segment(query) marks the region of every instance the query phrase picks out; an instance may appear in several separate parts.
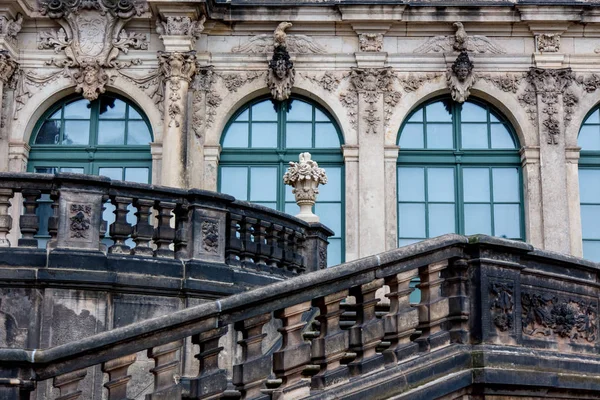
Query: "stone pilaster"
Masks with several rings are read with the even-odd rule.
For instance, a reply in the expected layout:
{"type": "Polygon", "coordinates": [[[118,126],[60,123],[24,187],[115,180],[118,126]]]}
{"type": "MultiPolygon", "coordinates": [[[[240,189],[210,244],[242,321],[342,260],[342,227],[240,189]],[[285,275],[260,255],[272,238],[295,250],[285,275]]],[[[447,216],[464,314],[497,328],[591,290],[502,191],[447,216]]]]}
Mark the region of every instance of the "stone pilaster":
{"type": "Polygon", "coordinates": [[[343,145],[343,154],[345,166],[346,184],[345,203],[346,201],[345,221],[346,227],[346,261],[351,261],[359,258],[359,249],[360,243],[359,232],[359,175],[358,171],[359,167],[359,149],[357,145],[343,145]]]}
{"type": "Polygon", "coordinates": [[[0,171],[9,171],[9,144],[9,131],[6,126],[10,116],[9,114],[12,109],[9,104],[6,91],[9,81],[17,69],[18,65],[9,53],[8,51],[0,50],[0,101],[2,105],[1,110],[0,121],[0,171]]]}
{"type": "Polygon", "coordinates": [[[538,130],[540,146],[540,158],[541,198],[543,229],[543,247],[548,250],[562,252],[567,254],[571,252],[569,229],[569,212],[567,192],[567,169],[566,165],[564,129],[565,114],[563,104],[563,94],[573,81],[573,74],[570,68],[560,69],[551,69],[531,68],[527,79],[535,90],[537,101],[538,130]]]}
{"type": "Polygon", "coordinates": [[[385,187],[384,152],[384,108],[383,93],[390,90],[392,75],[390,68],[356,68],[351,71],[351,83],[358,94],[358,119],[359,163],[358,167],[360,196],[359,201],[359,231],[361,232],[359,254],[359,258],[385,251],[386,236],[385,227],[381,222],[385,220],[385,191],[380,189],[385,187]]]}
{"type": "Polygon", "coordinates": [[[164,185],[183,188],[187,186],[186,172],[187,146],[186,130],[187,112],[187,101],[189,86],[196,71],[196,57],[194,51],[186,52],[175,52],[160,52],[158,56],[160,70],[164,79],[165,89],[164,105],[165,115],[163,138],[163,152],[161,184],[164,185]]]}

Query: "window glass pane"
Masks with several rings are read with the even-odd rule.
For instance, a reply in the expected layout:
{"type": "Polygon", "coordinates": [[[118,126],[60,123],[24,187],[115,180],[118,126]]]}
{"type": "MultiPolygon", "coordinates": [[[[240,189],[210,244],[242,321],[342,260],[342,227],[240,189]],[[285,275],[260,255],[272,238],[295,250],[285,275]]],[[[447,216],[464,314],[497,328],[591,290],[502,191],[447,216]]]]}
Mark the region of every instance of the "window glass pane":
{"type": "Polygon", "coordinates": [[[429,204],[428,208],[429,212],[429,237],[434,237],[449,233],[455,233],[455,208],[454,204],[429,204]]]}
{"type": "Polygon", "coordinates": [[[244,148],[248,147],[248,123],[232,123],[228,128],[227,132],[225,133],[225,137],[223,143],[223,148],[234,147],[244,148]]]}
{"type": "Polygon", "coordinates": [[[452,120],[450,101],[449,100],[445,101],[439,101],[426,106],[426,114],[427,122],[451,122],[452,120]]]}
{"type": "Polygon", "coordinates": [[[579,178],[580,200],[581,203],[600,203],[600,169],[579,169],[579,178]]]}
{"type": "Polygon", "coordinates": [[[423,128],[422,124],[407,124],[403,128],[400,138],[399,146],[402,148],[424,148],[423,128]]]}
{"type": "Polygon", "coordinates": [[[135,108],[130,105],[129,108],[129,114],[128,116],[129,120],[138,119],[143,119],[141,115],[135,110],[135,108]]]}
{"type": "Polygon", "coordinates": [[[64,119],[90,119],[91,105],[89,101],[81,99],[81,100],[75,101],[65,106],[64,113],[64,119]]]}
{"type": "Polygon", "coordinates": [[[62,107],[61,107],[48,118],[49,119],[61,119],[62,107]]]}
{"type": "Polygon", "coordinates": [[[287,202],[289,203],[285,203],[284,212],[286,213],[294,216],[298,214],[300,210],[298,205],[295,203],[291,203],[287,202]]]}
{"type": "Polygon", "coordinates": [[[515,144],[511,135],[507,129],[503,124],[490,124],[491,134],[491,147],[495,149],[515,149],[515,144]]]}
{"type": "Polygon", "coordinates": [[[69,173],[78,173],[83,174],[84,172],[84,168],[78,167],[61,167],[60,170],[60,172],[69,173]]]}
{"type": "Polygon", "coordinates": [[[35,142],[35,144],[48,144],[53,145],[58,143],[60,139],[60,131],[61,121],[59,120],[55,121],[51,120],[49,121],[45,121],[42,126],[38,132],[35,142]]]}
{"type": "Polygon", "coordinates": [[[277,148],[277,123],[252,123],[252,148],[277,148]]]}
{"type": "Polygon", "coordinates": [[[408,121],[409,122],[422,122],[423,120],[423,109],[421,108],[412,114],[412,115],[408,121]]]}
{"type": "Polygon", "coordinates": [[[416,243],[423,240],[424,239],[399,239],[398,244],[399,248],[400,247],[406,246],[411,244],[416,243]]]}
{"type": "Polygon", "coordinates": [[[586,239],[600,239],[600,205],[581,205],[582,236],[586,239]]]}
{"type": "Polygon", "coordinates": [[[427,124],[427,148],[432,149],[453,149],[453,141],[452,124],[427,124]]]}
{"type": "Polygon", "coordinates": [[[493,197],[495,202],[520,202],[519,189],[519,173],[517,168],[492,168],[493,180],[493,197]]]}
{"type": "Polygon", "coordinates": [[[89,144],[90,125],[90,121],[65,121],[65,125],[62,144],[67,145],[85,145],[89,144]]]}
{"type": "MultiPolygon", "coordinates": [[[[287,114],[287,121],[312,121],[312,105],[302,101],[298,100],[292,100],[290,104],[290,108],[287,114]]],[[[256,119],[256,117],[253,118],[256,119]]]]}
{"type": "Polygon", "coordinates": [[[278,181],[277,176],[277,167],[270,168],[254,167],[251,170],[251,176],[250,201],[276,201],[277,197],[277,185],[278,181]]]}
{"type": "Polygon", "coordinates": [[[425,201],[424,188],[424,168],[410,168],[402,167],[398,169],[398,197],[399,201],[425,201]]]}
{"type": "Polygon", "coordinates": [[[341,204],[337,203],[320,203],[317,201],[314,212],[320,218],[320,222],[335,232],[334,236],[339,236],[342,234],[341,225],[341,204]]]}
{"type": "Polygon", "coordinates": [[[489,171],[487,168],[465,168],[463,171],[463,193],[465,202],[490,202],[490,194],[489,171]]]}
{"type": "Polygon", "coordinates": [[[99,121],[98,136],[98,145],[120,145],[124,144],[125,126],[125,121],[99,121]]]}
{"type": "Polygon", "coordinates": [[[419,237],[423,238],[426,237],[425,228],[425,204],[399,204],[398,214],[399,222],[399,236],[402,237],[415,238],[419,237]]]}
{"type": "Polygon", "coordinates": [[[342,252],[341,245],[341,239],[333,239],[329,238],[329,244],[327,248],[327,263],[328,267],[337,265],[341,263],[341,256],[342,252]]]}
{"type": "MultiPolygon", "coordinates": [[[[292,192],[293,188],[291,186],[287,185],[285,185],[285,201],[289,202],[294,201],[295,201],[295,197],[293,193],[292,192]]],[[[327,185],[319,187],[319,191],[321,192],[321,189],[326,186],[327,185]]],[[[329,184],[328,182],[327,186],[329,184]]]]}
{"type": "Polygon", "coordinates": [[[495,115],[494,114],[494,113],[490,111],[490,122],[501,122],[497,116],[495,115]]]}
{"type": "Polygon", "coordinates": [[[585,126],[584,124],[581,128],[578,138],[578,145],[584,150],[600,150],[600,126],[585,126]]]}
{"type": "Polygon", "coordinates": [[[335,126],[331,123],[315,123],[315,147],[320,148],[336,148],[340,147],[340,140],[337,132],[335,126]]]}
{"type": "Polygon", "coordinates": [[[494,207],[494,235],[499,237],[510,238],[520,238],[520,206],[517,204],[496,204],[494,207]]]}
{"type": "MultiPolygon", "coordinates": [[[[328,181],[326,185],[319,186],[319,193],[317,197],[317,202],[330,201],[341,201],[342,190],[341,189],[341,168],[337,167],[324,167],[326,170],[328,181]]],[[[292,197],[293,200],[293,194],[292,197]]]]}
{"type": "Polygon", "coordinates": [[[246,167],[222,167],[220,180],[221,192],[232,195],[239,200],[247,200],[247,179],[248,179],[246,167]]]}
{"type": "Polygon", "coordinates": [[[428,168],[428,201],[454,202],[454,192],[455,188],[454,181],[454,168],[428,168]]]}
{"type": "Polygon", "coordinates": [[[467,204],[464,206],[465,222],[465,235],[480,234],[492,235],[491,226],[491,220],[490,205],[486,204],[467,204]]]}
{"type": "Polygon", "coordinates": [[[235,120],[236,121],[248,121],[249,117],[249,109],[247,109],[241,113],[240,114],[235,120]]]}
{"type": "Polygon", "coordinates": [[[317,121],[321,121],[325,122],[326,121],[330,121],[330,118],[324,113],[317,108],[315,108],[315,120],[317,121]]]}
{"type": "MultiPolygon", "coordinates": [[[[286,147],[291,148],[308,148],[312,147],[312,123],[286,123],[286,147]]],[[[254,124],[253,128],[258,124],[254,124]]]]}
{"type": "Polygon", "coordinates": [[[100,97],[99,119],[125,119],[126,115],[126,103],[120,100],[113,97],[107,96],[100,97]]]}
{"type": "Polygon", "coordinates": [[[600,241],[588,241],[584,240],[583,243],[583,255],[586,259],[597,262],[600,262],[600,241]]]}
{"type": "Polygon", "coordinates": [[[150,183],[149,174],[149,168],[142,168],[127,167],[125,170],[125,180],[127,181],[147,184],[150,183]]]}
{"type": "Polygon", "coordinates": [[[585,120],[584,124],[591,123],[600,123],[600,110],[596,110],[585,120]]]}
{"type": "Polygon", "coordinates": [[[465,124],[464,123],[461,125],[462,143],[462,147],[466,149],[485,149],[489,147],[488,143],[487,124],[475,124],[471,123],[465,124]]]}
{"type": "Polygon", "coordinates": [[[461,117],[462,122],[487,122],[487,113],[486,109],[478,105],[469,102],[465,102],[462,106],[461,117]]]}
{"type": "Polygon", "coordinates": [[[123,178],[123,170],[122,168],[112,167],[102,167],[104,168],[99,168],[98,173],[101,176],[105,176],[111,179],[116,180],[122,180],[123,178]]]}
{"type": "Polygon", "coordinates": [[[57,168],[55,167],[35,167],[35,173],[39,173],[54,174],[57,172],[57,168]]]}
{"type": "Polygon", "coordinates": [[[150,132],[146,123],[142,120],[138,121],[129,121],[128,123],[127,144],[136,145],[148,145],[152,141],[150,132]]]}
{"type": "Polygon", "coordinates": [[[274,105],[270,100],[266,100],[252,106],[252,121],[277,121],[277,113],[275,110],[274,105]]]}

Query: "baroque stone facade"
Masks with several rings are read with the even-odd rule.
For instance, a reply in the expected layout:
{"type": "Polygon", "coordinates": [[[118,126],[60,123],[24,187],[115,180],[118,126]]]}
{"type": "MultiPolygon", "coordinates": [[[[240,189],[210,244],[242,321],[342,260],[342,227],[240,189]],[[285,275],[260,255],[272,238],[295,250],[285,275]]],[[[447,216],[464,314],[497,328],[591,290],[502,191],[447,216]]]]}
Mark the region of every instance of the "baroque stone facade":
{"type": "MultiPolygon", "coordinates": [[[[586,115],[600,100],[599,39],[588,33],[600,29],[600,20],[592,7],[522,2],[505,3],[481,1],[476,13],[468,1],[407,3],[403,5],[381,4],[376,9],[350,3],[326,1],[287,6],[297,18],[283,9],[268,6],[268,19],[258,5],[197,1],[175,2],[131,0],[19,0],[0,0],[0,89],[3,106],[0,128],[0,171],[27,171],[30,139],[41,116],[56,102],[75,92],[92,101],[105,92],[125,96],[147,116],[152,130],[152,183],[170,186],[216,190],[221,140],[229,120],[246,102],[264,95],[280,101],[298,95],[323,106],[340,126],[345,164],[345,259],[349,260],[397,247],[397,224],[395,163],[398,152],[398,132],[411,111],[428,99],[445,94],[460,103],[476,98],[494,105],[513,126],[521,146],[524,203],[525,239],[538,247],[578,255],[582,255],[581,222],[577,192],[578,131],[586,115]]],[[[207,224],[207,238],[213,234],[207,224]]]]}

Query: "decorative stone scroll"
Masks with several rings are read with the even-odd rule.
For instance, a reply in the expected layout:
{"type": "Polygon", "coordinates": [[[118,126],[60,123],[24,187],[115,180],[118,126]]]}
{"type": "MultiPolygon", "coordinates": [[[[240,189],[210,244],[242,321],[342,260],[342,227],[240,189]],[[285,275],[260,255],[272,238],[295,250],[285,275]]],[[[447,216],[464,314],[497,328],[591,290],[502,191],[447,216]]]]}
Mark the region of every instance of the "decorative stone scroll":
{"type": "Polygon", "coordinates": [[[287,100],[291,94],[291,90],[295,81],[295,72],[294,65],[290,58],[286,43],[287,37],[285,30],[293,25],[288,22],[283,22],[279,24],[274,33],[274,51],[273,56],[269,63],[269,68],[266,82],[271,92],[272,97],[279,101],[287,100]]]}
{"type": "Polygon", "coordinates": [[[451,91],[451,95],[453,100],[460,103],[464,103],[468,98],[470,94],[470,90],[475,82],[476,77],[473,71],[474,66],[469,57],[467,51],[462,51],[451,66],[447,71],[446,78],[448,86],[451,91]]]}
{"type": "Polygon", "coordinates": [[[323,185],[327,183],[327,177],[324,169],[318,167],[317,162],[311,160],[311,154],[307,152],[299,154],[300,163],[290,162],[290,166],[284,175],[283,180],[285,184],[293,187],[292,193],[295,195],[296,202],[300,208],[300,212],[295,216],[298,218],[308,222],[319,222],[319,217],[312,212],[312,208],[315,204],[317,195],[319,192],[318,188],[319,184],[323,185]]]}
{"type": "Polygon", "coordinates": [[[451,36],[436,36],[431,38],[422,45],[418,47],[413,51],[414,53],[451,52],[464,52],[502,54],[506,53],[506,50],[492,42],[489,38],[481,35],[468,35],[465,30],[462,22],[456,22],[452,25],[456,30],[455,34],[451,36]]]}
{"type": "Polygon", "coordinates": [[[60,30],[43,32],[40,35],[39,49],[53,49],[55,53],[65,55],[64,59],[53,59],[46,63],[69,71],[76,84],[76,91],[82,94],[89,101],[97,99],[100,94],[105,92],[105,86],[110,80],[107,70],[127,67],[133,64],[140,64],[140,60],[121,62],[115,61],[121,52],[127,53],[129,48],[140,49],[148,49],[146,35],[126,32],[123,27],[133,16],[142,14],[148,8],[144,2],[137,0],[101,0],[95,1],[73,0],[40,0],[40,13],[56,20],[61,26],[60,30]]]}

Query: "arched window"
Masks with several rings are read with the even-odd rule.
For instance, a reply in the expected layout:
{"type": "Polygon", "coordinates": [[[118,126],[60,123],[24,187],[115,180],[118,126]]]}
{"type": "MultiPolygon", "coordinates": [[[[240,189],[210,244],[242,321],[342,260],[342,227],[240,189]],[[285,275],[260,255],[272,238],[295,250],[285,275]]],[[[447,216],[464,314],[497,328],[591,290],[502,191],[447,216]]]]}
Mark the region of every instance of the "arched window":
{"type": "Polygon", "coordinates": [[[600,261],[600,109],[597,107],[589,113],[581,127],[578,138],[578,144],[581,148],[581,155],[579,163],[579,179],[580,201],[583,247],[583,257],[590,260],[596,261],[600,261]]]}
{"type": "Polygon", "coordinates": [[[152,139],[150,126],[146,118],[135,105],[116,95],[103,95],[91,102],[79,96],[66,99],[56,104],[47,111],[37,124],[30,142],[31,148],[28,164],[28,171],[44,173],[69,172],[108,176],[113,179],[133,181],[143,183],[150,183],[151,163],[150,143],[152,139]]]}
{"type": "Polygon", "coordinates": [[[219,172],[219,191],[233,195],[238,199],[252,202],[294,215],[299,211],[294,199],[291,187],[284,185],[282,177],[287,169],[289,161],[298,161],[299,153],[309,151],[322,168],[326,168],[328,183],[320,188],[314,212],[320,217],[321,222],[333,230],[335,234],[330,240],[328,251],[328,265],[336,265],[343,261],[344,203],[343,188],[344,174],[340,132],[332,117],[323,109],[318,106],[300,98],[294,98],[283,102],[273,102],[268,99],[258,99],[246,105],[233,116],[228,124],[222,137],[222,149],[219,172]]]}
{"type": "Polygon", "coordinates": [[[398,182],[398,222],[399,246],[448,233],[473,234],[485,234],[520,240],[524,239],[521,172],[518,140],[509,123],[487,104],[472,100],[460,105],[447,97],[428,102],[413,112],[402,126],[399,137],[398,182]]]}
{"type": "MultiPolygon", "coordinates": [[[[30,141],[31,148],[28,163],[28,172],[48,173],[67,172],[106,176],[115,180],[124,180],[142,183],[151,183],[151,160],[150,143],[153,139],[150,125],[147,119],[135,105],[118,95],[102,95],[96,100],[91,102],[79,96],[73,96],[62,100],[51,107],[37,123],[30,141]]],[[[44,247],[48,236],[46,223],[51,212],[49,195],[43,195],[37,212],[41,216],[38,238],[39,246],[44,247]]],[[[103,216],[110,225],[114,220],[114,205],[107,203],[103,216]]],[[[135,223],[132,206],[127,218],[130,223],[135,223]]],[[[105,239],[105,243],[111,244],[109,239],[105,239]]]]}

